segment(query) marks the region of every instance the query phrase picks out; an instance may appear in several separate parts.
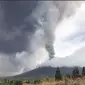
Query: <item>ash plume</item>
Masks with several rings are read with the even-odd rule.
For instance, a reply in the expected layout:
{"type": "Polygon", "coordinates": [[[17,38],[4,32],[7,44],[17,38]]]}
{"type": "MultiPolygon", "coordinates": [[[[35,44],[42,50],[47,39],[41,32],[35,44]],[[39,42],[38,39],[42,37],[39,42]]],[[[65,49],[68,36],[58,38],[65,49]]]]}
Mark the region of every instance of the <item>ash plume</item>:
{"type": "MultiPolygon", "coordinates": [[[[29,1],[31,2],[25,1],[6,1],[8,2],[3,1],[5,2],[0,2],[0,77],[7,76],[11,76],[23,73],[24,72],[29,71],[36,68],[36,67],[41,65],[43,63],[48,60],[58,56],[57,52],[59,53],[59,57],[61,53],[62,54],[60,49],[56,50],[59,45],[60,48],[61,44],[62,43],[58,43],[57,42],[59,37],[58,36],[60,35],[55,35],[55,31],[57,34],[61,34],[63,28],[58,31],[56,30],[58,29],[57,27],[61,22],[64,19],[74,15],[78,7],[79,9],[81,2],[82,1],[77,2],[71,1],[29,1]],[[57,47],[56,44],[56,42],[57,43],[57,47]],[[55,55],[56,53],[56,56],[55,55]]],[[[69,41],[69,38],[68,39],[69,41]]]]}

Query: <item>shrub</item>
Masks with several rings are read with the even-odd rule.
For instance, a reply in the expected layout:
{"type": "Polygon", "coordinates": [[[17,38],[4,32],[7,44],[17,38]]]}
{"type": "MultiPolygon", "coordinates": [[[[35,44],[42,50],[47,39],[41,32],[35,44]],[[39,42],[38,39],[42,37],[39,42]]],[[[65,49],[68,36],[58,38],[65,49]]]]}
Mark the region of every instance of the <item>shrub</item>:
{"type": "Polygon", "coordinates": [[[2,85],[23,85],[22,82],[23,81],[19,81],[11,80],[4,80],[2,83],[2,85]]]}
{"type": "Polygon", "coordinates": [[[34,84],[38,84],[43,82],[40,80],[34,80],[34,84]]]}
{"type": "Polygon", "coordinates": [[[68,73],[66,76],[67,78],[71,78],[71,77],[68,73]]]}
{"type": "Polygon", "coordinates": [[[28,79],[25,83],[29,84],[30,83],[32,82],[29,80],[28,79]]]}

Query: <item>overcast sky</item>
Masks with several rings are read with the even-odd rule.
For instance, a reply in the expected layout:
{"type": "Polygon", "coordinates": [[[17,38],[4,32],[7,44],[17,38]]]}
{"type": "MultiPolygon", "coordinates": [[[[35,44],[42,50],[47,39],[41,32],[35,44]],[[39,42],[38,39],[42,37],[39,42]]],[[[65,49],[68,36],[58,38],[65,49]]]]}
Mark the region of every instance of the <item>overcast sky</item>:
{"type": "Polygon", "coordinates": [[[35,68],[45,62],[49,60],[45,66],[47,65],[58,66],[66,65],[71,66],[77,65],[81,66],[84,65],[84,53],[85,47],[84,49],[85,43],[85,23],[84,25],[85,19],[85,2],[83,1],[75,2],[77,1],[42,1],[11,1],[5,2],[1,1],[0,4],[0,77],[3,76],[7,76],[19,74],[23,72],[25,72],[35,68]],[[81,55],[83,57],[80,59],[81,55]],[[71,61],[73,63],[68,63],[71,61]],[[78,49],[78,53],[77,51],[78,49]]]}

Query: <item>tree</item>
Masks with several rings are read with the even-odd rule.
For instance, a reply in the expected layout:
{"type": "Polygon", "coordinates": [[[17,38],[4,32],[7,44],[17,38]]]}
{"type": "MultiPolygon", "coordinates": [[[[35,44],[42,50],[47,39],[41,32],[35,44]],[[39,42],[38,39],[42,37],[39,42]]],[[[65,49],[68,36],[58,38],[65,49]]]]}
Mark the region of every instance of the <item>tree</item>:
{"type": "Polygon", "coordinates": [[[55,80],[62,80],[62,77],[59,67],[58,67],[55,74],[55,80]]]}
{"type": "Polygon", "coordinates": [[[82,76],[85,76],[85,67],[83,67],[82,70],[82,76]]]}
{"type": "Polygon", "coordinates": [[[79,71],[77,67],[76,66],[73,70],[72,74],[75,78],[76,77],[79,75],[79,71]]]}
{"type": "Polygon", "coordinates": [[[23,85],[22,81],[16,80],[4,80],[2,83],[2,85],[23,85]]]}

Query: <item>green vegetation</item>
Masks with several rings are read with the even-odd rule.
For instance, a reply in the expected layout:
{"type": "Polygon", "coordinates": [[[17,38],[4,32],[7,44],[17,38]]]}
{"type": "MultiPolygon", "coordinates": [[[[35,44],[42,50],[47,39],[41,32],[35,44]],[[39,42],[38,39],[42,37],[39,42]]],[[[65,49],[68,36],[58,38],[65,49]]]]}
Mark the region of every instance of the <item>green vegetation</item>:
{"type": "Polygon", "coordinates": [[[18,81],[17,79],[17,81],[13,80],[5,80],[7,79],[3,80],[0,82],[0,85],[23,85],[22,81],[18,81]]]}
{"type": "Polygon", "coordinates": [[[68,73],[66,76],[67,78],[71,78],[71,77],[68,73]]]}
{"type": "Polygon", "coordinates": [[[59,67],[58,67],[55,74],[55,80],[62,80],[62,75],[61,75],[59,67]]]}
{"type": "Polygon", "coordinates": [[[76,66],[73,70],[72,73],[72,75],[66,74],[65,76],[61,75],[60,69],[59,66],[56,70],[55,75],[54,77],[46,77],[41,79],[37,79],[33,80],[35,79],[31,80],[33,79],[26,80],[20,81],[22,80],[7,80],[5,79],[0,81],[0,85],[85,85],[84,81],[85,83],[85,67],[82,68],[82,73],[80,74],[79,70],[76,66]]]}
{"type": "Polygon", "coordinates": [[[83,67],[82,72],[82,76],[85,76],[85,67],[83,67]]]}
{"type": "Polygon", "coordinates": [[[72,74],[74,77],[79,75],[79,71],[77,67],[75,67],[72,73],[72,74]]]}
{"type": "Polygon", "coordinates": [[[42,83],[42,80],[36,80],[35,79],[34,84],[37,84],[42,83]]]}

